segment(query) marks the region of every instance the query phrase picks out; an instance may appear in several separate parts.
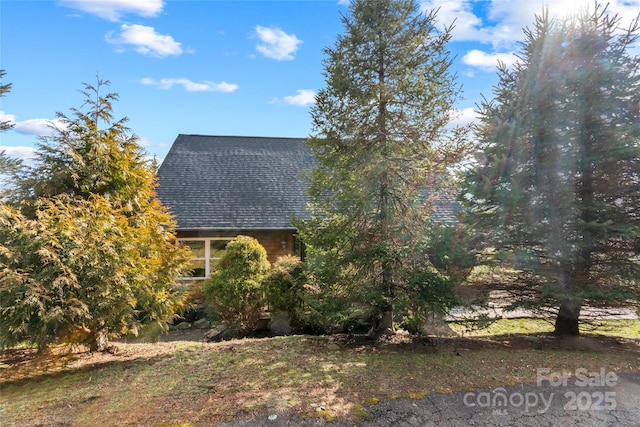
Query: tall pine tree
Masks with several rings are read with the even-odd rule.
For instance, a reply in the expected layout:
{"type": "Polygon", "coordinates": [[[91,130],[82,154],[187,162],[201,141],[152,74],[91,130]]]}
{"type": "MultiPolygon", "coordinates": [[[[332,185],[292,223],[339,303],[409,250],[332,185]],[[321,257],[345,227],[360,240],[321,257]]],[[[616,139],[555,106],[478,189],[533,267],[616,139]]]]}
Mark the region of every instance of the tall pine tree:
{"type": "Polygon", "coordinates": [[[420,299],[418,293],[434,296],[431,287],[440,287],[447,280],[436,273],[428,275],[421,274],[433,268],[427,258],[416,253],[423,239],[430,210],[425,188],[436,189],[449,166],[460,158],[465,142],[465,130],[448,128],[453,105],[459,94],[459,88],[450,70],[451,58],[446,46],[451,37],[450,28],[438,32],[435,12],[422,14],[413,0],[358,0],[351,3],[349,15],[342,18],[345,32],[338,36],[334,46],[325,49],[324,71],[326,87],[319,91],[312,112],[313,134],[308,141],[319,164],[310,176],[313,216],[311,220],[300,226],[302,237],[325,271],[324,280],[329,285],[338,284],[359,302],[373,308],[379,334],[393,329],[393,310],[403,301],[420,299]]]}
{"type": "Polygon", "coordinates": [[[640,296],[640,59],[631,48],[638,39],[638,21],[626,31],[620,31],[618,17],[609,17],[605,8],[597,7],[592,11],[583,11],[579,16],[562,20],[552,19],[546,13],[538,17],[533,28],[525,31],[526,39],[518,62],[512,70],[501,68],[494,100],[481,105],[482,121],[477,133],[483,152],[483,161],[468,175],[465,199],[473,213],[469,218],[485,247],[493,247],[508,255],[518,268],[537,277],[531,287],[519,289],[519,303],[536,307],[553,307],[557,310],[555,332],[559,335],[578,335],[579,315],[584,302],[592,305],[626,303],[640,296]]]}

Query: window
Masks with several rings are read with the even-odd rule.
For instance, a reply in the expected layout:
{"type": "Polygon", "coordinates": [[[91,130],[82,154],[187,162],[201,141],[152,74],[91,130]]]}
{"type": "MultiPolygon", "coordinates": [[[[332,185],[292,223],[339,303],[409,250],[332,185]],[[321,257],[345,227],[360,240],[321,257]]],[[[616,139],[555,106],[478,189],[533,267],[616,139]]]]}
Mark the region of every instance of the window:
{"type": "Polygon", "coordinates": [[[180,243],[191,248],[192,254],[192,265],[191,278],[204,278],[208,277],[206,270],[206,258],[205,241],[201,240],[191,240],[189,241],[180,241],[180,243]]]}
{"type": "Polygon", "coordinates": [[[217,264],[224,253],[227,245],[233,238],[196,238],[192,239],[177,239],[180,244],[190,247],[193,255],[191,275],[183,278],[187,279],[207,279],[214,270],[217,264]]]}

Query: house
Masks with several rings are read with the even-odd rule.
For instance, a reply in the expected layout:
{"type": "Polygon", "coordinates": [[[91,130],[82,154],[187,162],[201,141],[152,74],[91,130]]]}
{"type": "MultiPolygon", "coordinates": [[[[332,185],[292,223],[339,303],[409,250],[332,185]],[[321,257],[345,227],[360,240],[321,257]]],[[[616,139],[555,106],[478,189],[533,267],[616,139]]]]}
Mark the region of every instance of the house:
{"type": "Polygon", "coordinates": [[[270,262],[274,262],[279,256],[294,253],[299,245],[296,239],[296,230],[292,223],[292,217],[307,218],[307,185],[301,174],[311,170],[315,161],[303,138],[284,138],[192,135],[180,134],[176,139],[158,171],[159,184],[157,190],[160,201],[168,207],[177,220],[177,237],[180,242],[191,247],[194,255],[193,278],[207,278],[223,252],[226,244],[239,234],[255,237],[265,248],[270,262]]]}
{"type": "MultiPolygon", "coordinates": [[[[279,256],[298,253],[302,248],[296,237],[296,231],[291,218],[308,218],[307,203],[307,183],[302,174],[311,171],[316,162],[304,138],[286,138],[193,135],[179,134],[158,171],[158,197],[177,219],[177,238],[182,243],[190,246],[194,255],[193,279],[203,279],[209,276],[228,242],[240,234],[255,237],[266,249],[269,261],[273,263],[279,256]]],[[[458,207],[454,200],[440,197],[435,201],[433,218],[439,222],[454,223],[458,207]]]]}

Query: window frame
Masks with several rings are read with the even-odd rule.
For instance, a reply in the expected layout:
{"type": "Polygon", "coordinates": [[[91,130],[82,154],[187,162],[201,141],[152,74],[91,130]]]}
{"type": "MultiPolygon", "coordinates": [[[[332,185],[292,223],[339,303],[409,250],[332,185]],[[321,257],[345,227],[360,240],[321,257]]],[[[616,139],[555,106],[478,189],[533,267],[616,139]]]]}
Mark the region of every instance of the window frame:
{"type": "Polygon", "coordinates": [[[231,241],[235,240],[236,236],[232,237],[209,237],[177,238],[176,240],[177,244],[183,244],[183,242],[193,242],[195,241],[204,242],[204,258],[200,257],[195,257],[191,258],[191,261],[204,261],[205,273],[204,277],[186,275],[179,278],[181,280],[207,280],[213,271],[211,267],[212,261],[216,261],[220,260],[220,257],[211,258],[211,241],[226,241],[227,245],[231,241]]]}

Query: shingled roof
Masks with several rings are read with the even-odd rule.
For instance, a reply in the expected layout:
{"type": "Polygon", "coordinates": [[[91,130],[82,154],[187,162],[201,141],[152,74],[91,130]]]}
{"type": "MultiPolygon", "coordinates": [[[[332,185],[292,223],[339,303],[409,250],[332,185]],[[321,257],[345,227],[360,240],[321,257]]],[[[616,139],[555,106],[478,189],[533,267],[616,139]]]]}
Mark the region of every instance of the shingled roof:
{"type": "Polygon", "coordinates": [[[176,218],[178,230],[219,229],[242,229],[246,230],[265,229],[294,229],[290,218],[307,216],[307,184],[301,173],[312,170],[315,161],[303,138],[283,138],[193,135],[179,134],[158,171],[159,185],[157,190],[159,198],[164,205],[168,206],[176,218]]]}
{"type": "MultiPolygon", "coordinates": [[[[304,138],[285,138],[193,135],[181,134],[176,139],[158,171],[159,184],[157,191],[160,200],[175,215],[178,230],[201,230],[205,229],[222,230],[295,230],[291,218],[308,218],[307,204],[308,200],[306,179],[302,178],[303,173],[310,172],[316,162],[304,138]]],[[[435,200],[432,217],[435,221],[451,225],[457,223],[456,216],[461,207],[450,197],[440,197],[435,200]]]]}

